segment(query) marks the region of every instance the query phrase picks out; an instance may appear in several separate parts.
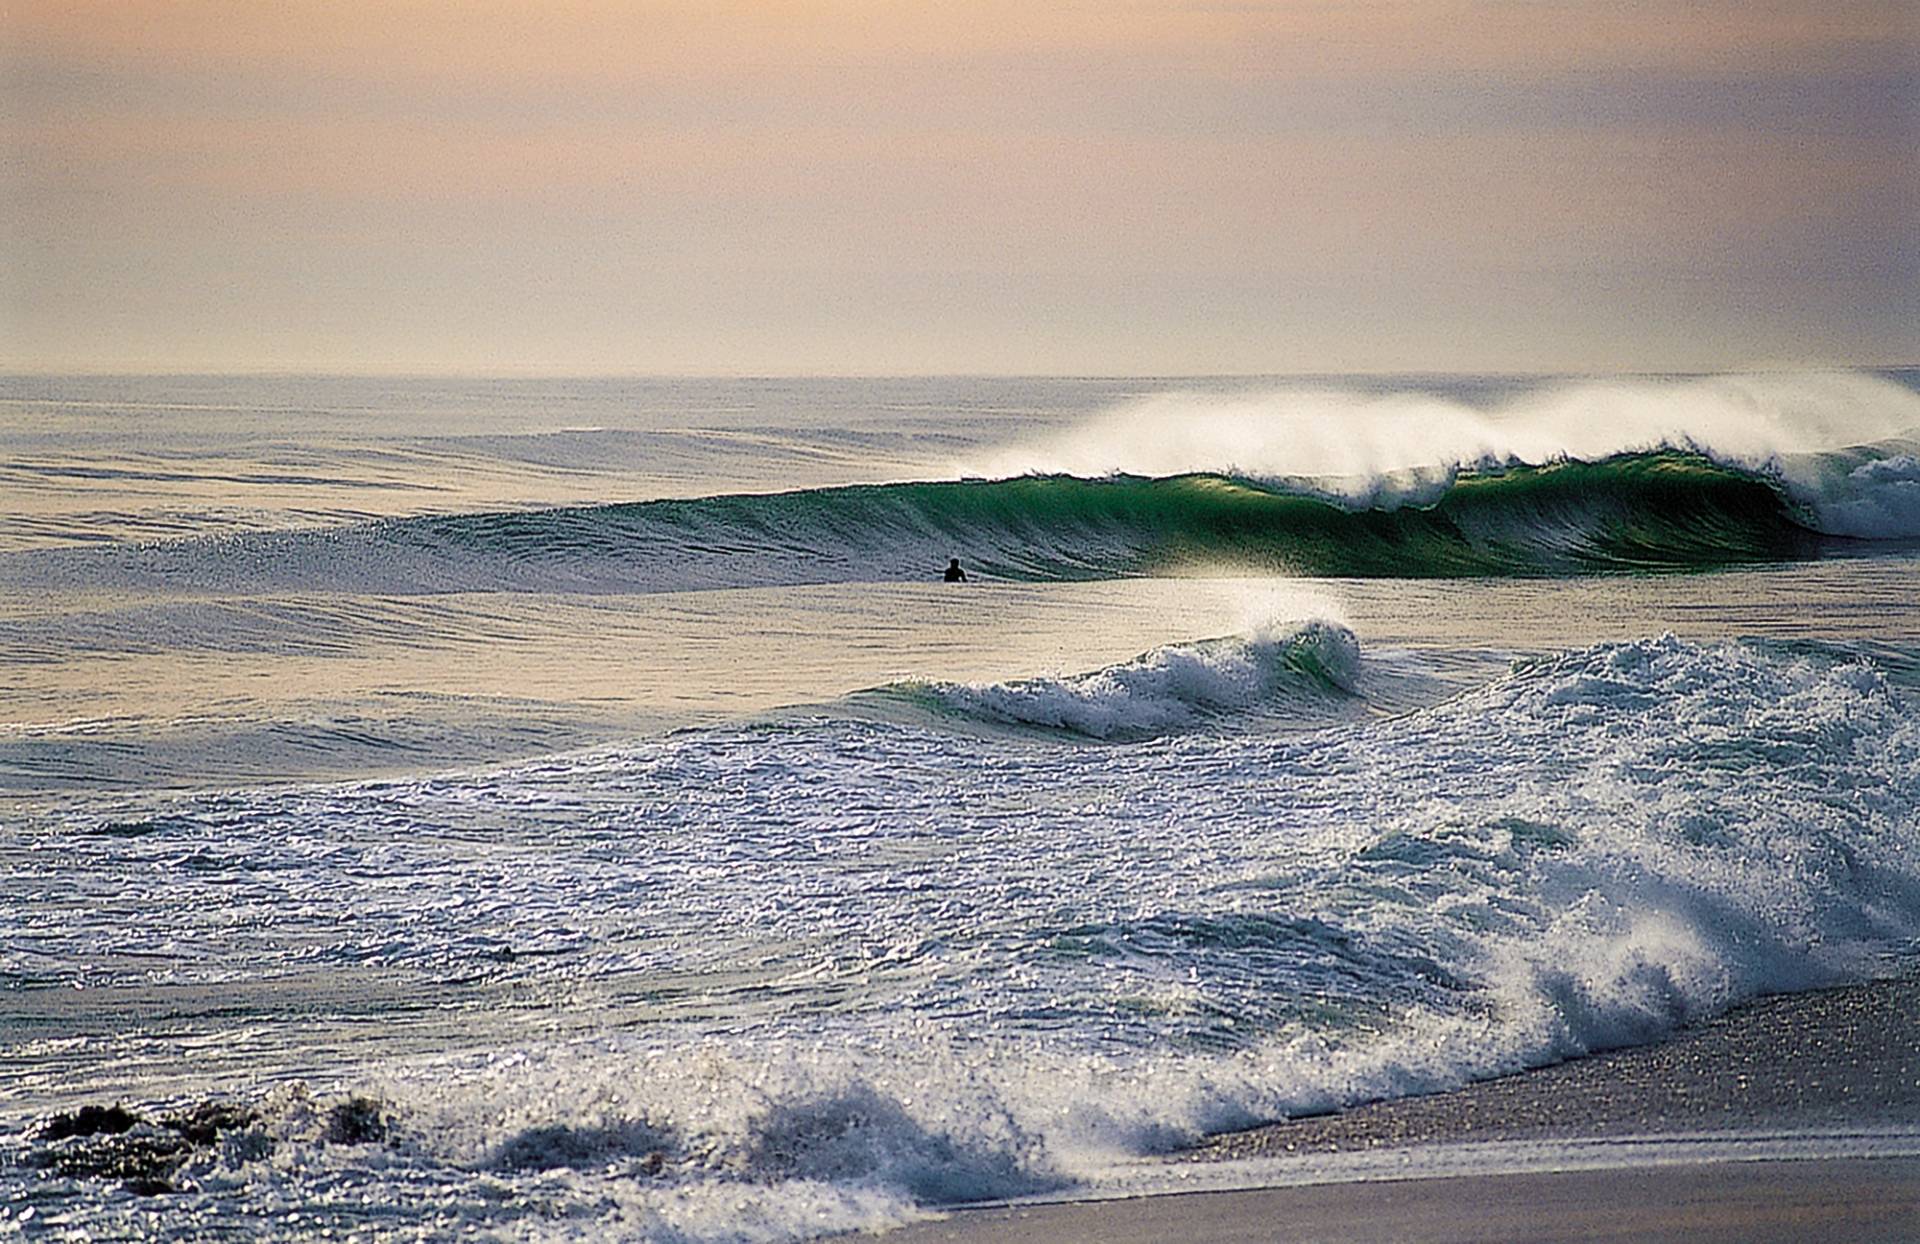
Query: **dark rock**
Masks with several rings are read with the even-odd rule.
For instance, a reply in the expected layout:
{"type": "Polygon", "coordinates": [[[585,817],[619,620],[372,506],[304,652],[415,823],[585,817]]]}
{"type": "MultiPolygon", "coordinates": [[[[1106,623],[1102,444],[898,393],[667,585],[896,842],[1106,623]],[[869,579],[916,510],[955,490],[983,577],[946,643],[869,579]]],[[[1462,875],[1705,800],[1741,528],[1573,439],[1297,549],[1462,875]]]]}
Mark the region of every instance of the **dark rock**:
{"type": "Polygon", "coordinates": [[[229,1103],[203,1102],[187,1110],[164,1116],[160,1121],[162,1125],[176,1132],[194,1146],[212,1145],[222,1133],[239,1130],[252,1126],[258,1119],[257,1112],[229,1103]]]}
{"type": "Polygon", "coordinates": [[[170,1178],[194,1148],[179,1135],[145,1128],[138,1132],[116,1135],[70,1137],[29,1154],[27,1162],[54,1176],[83,1179],[120,1179],[145,1195],[171,1190],[170,1178]]]}
{"type": "Polygon", "coordinates": [[[73,1112],[55,1114],[41,1124],[35,1138],[45,1141],[61,1140],[70,1137],[125,1133],[143,1120],[116,1104],[109,1107],[86,1105],[73,1112]]]}
{"type": "MultiPolygon", "coordinates": [[[[174,1191],[170,1179],[195,1151],[215,1144],[222,1134],[247,1129],[259,1120],[256,1112],[230,1103],[205,1102],[150,1122],[119,1106],[88,1106],[47,1118],[34,1133],[39,1145],[25,1156],[23,1163],[54,1177],[124,1181],[129,1189],[144,1197],[174,1191]]],[[[257,1134],[256,1157],[270,1151],[273,1143],[263,1134],[257,1134]]]]}
{"type": "Polygon", "coordinates": [[[389,1124],[378,1102],[368,1098],[355,1096],[333,1107],[329,1114],[325,1141],[336,1144],[357,1144],[376,1143],[387,1139],[389,1124]]]}

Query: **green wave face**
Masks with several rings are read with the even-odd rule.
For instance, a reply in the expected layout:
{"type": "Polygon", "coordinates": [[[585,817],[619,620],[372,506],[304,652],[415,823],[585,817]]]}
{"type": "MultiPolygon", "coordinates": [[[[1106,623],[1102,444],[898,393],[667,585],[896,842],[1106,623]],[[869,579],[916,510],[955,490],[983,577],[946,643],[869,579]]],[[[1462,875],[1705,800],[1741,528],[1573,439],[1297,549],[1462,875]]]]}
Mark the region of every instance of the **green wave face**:
{"type": "Polygon", "coordinates": [[[895,484],[423,520],[408,523],[404,541],[426,540],[517,565],[618,560],[643,580],[658,574],[707,586],[925,576],[955,555],[978,573],[1021,579],[1099,578],[1211,567],[1304,575],[1426,577],[1559,574],[1632,569],[1699,567],[1815,556],[1829,541],[1797,523],[1791,506],[1766,480],[1691,454],[1664,452],[1464,474],[1429,504],[1355,510],[1318,495],[1226,476],[1114,477],[1031,476],[1002,480],[895,484]]]}
{"type": "Polygon", "coordinates": [[[895,485],[758,499],[798,529],[857,543],[864,524],[877,522],[902,533],[939,537],[987,571],[1017,578],[1094,577],[1218,565],[1304,575],[1444,577],[1698,567],[1812,556],[1826,542],[1795,522],[1787,502],[1765,481],[1690,455],[1657,454],[1464,475],[1432,504],[1356,510],[1319,497],[1224,476],[1074,478],[1061,475],[986,482],[895,485]]]}
{"type": "Polygon", "coordinates": [[[1766,479],[1689,454],[1667,452],[1464,474],[1425,504],[1354,508],[1306,490],[1207,473],[1164,478],[1037,476],[1002,480],[912,483],[395,520],[359,527],[32,555],[10,568],[23,585],[77,581],[169,590],[338,590],[401,593],[488,590],[643,592],[934,578],[953,556],[975,575],[1036,581],[1204,572],[1343,577],[1537,576],[1716,566],[1811,557],[1850,542],[1820,535],[1798,522],[1799,510],[1766,479]]]}

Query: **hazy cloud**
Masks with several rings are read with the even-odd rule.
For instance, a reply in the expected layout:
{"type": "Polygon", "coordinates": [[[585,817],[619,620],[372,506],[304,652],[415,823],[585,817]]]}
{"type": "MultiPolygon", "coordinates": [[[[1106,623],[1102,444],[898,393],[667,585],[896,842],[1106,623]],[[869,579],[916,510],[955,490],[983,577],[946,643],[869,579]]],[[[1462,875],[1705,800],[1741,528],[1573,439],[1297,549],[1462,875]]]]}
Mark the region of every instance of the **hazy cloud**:
{"type": "Polygon", "coordinates": [[[29,3],[7,9],[0,96],[9,258],[0,270],[0,365],[726,371],[1166,370],[1732,366],[1759,360],[1886,362],[1920,359],[1920,32],[1910,3],[1660,0],[1627,6],[1523,0],[1287,3],[504,3],[29,3]]]}

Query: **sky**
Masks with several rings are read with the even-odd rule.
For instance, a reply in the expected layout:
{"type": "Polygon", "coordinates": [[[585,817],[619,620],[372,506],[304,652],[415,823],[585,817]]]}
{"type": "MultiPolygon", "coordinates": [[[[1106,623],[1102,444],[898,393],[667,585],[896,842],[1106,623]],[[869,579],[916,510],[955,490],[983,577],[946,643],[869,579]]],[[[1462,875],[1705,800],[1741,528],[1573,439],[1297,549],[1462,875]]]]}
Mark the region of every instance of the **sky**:
{"type": "Polygon", "coordinates": [[[1052,373],[1101,375],[1385,371],[1630,371],[1920,363],[1920,4],[1910,0],[792,0],[618,3],[606,0],[0,0],[0,370],[760,374],[1052,373]]]}

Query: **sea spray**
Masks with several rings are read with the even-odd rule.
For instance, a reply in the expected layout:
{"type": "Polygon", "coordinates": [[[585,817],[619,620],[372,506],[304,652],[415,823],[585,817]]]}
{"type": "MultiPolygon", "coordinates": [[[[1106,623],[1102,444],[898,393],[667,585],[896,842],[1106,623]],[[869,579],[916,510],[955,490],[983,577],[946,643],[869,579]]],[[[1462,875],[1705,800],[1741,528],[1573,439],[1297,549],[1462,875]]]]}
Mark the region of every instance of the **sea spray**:
{"type": "Polygon", "coordinates": [[[1167,391],[1132,400],[1063,428],[959,462],[955,473],[989,476],[1066,473],[1089,477],[1112,473],[1152,476],[1221,472],[1274,480],[1314,480],[1358,509],[1400,502],[1430,503],[1458,473],[1498,465],[1601,460],[1671,450],[1696,453],[1738,469],[1763,473],[1819,455],[1920,433],[1920,392],[1871,373],[1835,371],[1544,381],[1478,402],[1420,388],[1292,385],[1234,393],[1167,391]]]}

